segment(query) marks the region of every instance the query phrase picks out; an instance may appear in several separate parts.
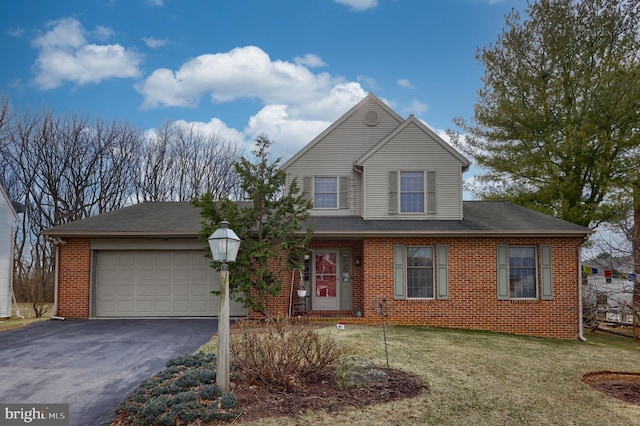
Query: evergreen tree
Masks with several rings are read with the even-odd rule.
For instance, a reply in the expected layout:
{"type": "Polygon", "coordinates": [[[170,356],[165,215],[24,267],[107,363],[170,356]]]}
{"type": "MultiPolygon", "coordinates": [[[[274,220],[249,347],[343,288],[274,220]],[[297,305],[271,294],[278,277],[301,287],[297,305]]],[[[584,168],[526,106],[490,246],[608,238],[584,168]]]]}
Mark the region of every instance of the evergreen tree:
{"type": "Polygon", "coordinates": [[[522,21],[519,13],[512,11],[506,18],[506,28],[495,43],[479,50],[476,57],[485,65],[484,88],[480,90],[472,121],[459,118],[454,121],[468,134],[452,134],[454,144],[476,159],[479,166],[488,170],[487,174],[479,178],[482,185],[477,194],[484,198],[504,198],[581,225],[595,227],[601,222],[614,218],[623,200],[628,203],[638,164],[640,137],[640,27],[639,4],[637,0],[540,0],[527,4],[527,20],[522,21]]]}
{"type": "Polygon", "coordinates": [[[247,307],[268,317],[270,316],[268,304],[269,297],[278,295],[282,287],[281,279],[286,271],[300,267],[300,260],[307,251],[313,232],[310,227],[304,234],[299,233],[308,217],[311,203],[304,195],[295,180],[290,184],[287,192],[285,192],[286,173],[280,169],[282,159],[271,160],[269,150],[271,142],[266,135],[261,135],[256,138],[256,147],[252,152],[255,157],[253,161],[243,157],[235,164],[235,169],[240,178],[244,200],[239,202],[228,200],[215,200],[211,194],[204,195],[195,200],[194,204],[202,209],[203,223],[202,237],[207,238],[215,229],[219,228],[221,220],[226,219],[242,241],[236,262],[229,264],[231,295],[247,307]]]}

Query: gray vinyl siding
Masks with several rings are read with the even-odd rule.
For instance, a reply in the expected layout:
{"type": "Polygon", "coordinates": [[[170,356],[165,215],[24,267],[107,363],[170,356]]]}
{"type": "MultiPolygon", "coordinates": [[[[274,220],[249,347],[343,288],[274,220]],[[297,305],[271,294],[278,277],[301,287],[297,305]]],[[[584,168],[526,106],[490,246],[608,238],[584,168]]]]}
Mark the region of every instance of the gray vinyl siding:
{"type": "Polygon", "coordinates": [[[374,102],[369,102],[341,123],[312,147],[302,156],[286,168],[288,188],[293,179],[297,178],[298,186],[302,189],[304,177],[320,176],[325,177],[349,177],[348,208],[344,209],[314,209],[310,211],[311,215],[334,216],[362,216],[362,175],[353,171],[353,163],[374,146],[400,124],[397,120],[374,102]],[[364,112],[374,110],[379,113],[380,121],[376,126],[369,126],[364,123],[364,112]]]}
{"type": "Polygon", "coordinates": [[[462,180],[461,163],[452,154],[414,125],[410,125],[387,143],[366,160],[364,167],[365,191],[364,197],[365,219],[446,219],[458,220],[462,218],[462,180]],[[435,172],[436,178],[436,211],[417,214],[389,214],[389,171],[414,171],[435,172]]]}

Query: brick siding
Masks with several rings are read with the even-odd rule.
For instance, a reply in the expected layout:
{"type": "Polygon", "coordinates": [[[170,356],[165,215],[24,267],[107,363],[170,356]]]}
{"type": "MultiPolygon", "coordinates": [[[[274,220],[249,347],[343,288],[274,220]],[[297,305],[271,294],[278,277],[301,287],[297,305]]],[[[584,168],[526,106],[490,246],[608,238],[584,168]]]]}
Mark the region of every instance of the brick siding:
{"type": "Polygon", "coordinates": [[[57,315],[69,318],[89,318],[90,312],[91,254],[89,239],[68,239],[66,244],[59,246],[60,250],[59,257],[60,264],[59,271],[58,308],[57,315]]]}
{"type": "MultiPolygon", "coordinates": [[[[352,263],[357,255],[362,259],[361,266],[352,265],[352,311],[335,313],[352,316],[353,322],[376,323],[380,320],[369,304],[373,298],[382,294],[392,301],[392,307],[386,321],[393,324],[424,325],[482,330],[568,339],[576,339],[579,332],[578,305],[578,256],[581,240],[577,238],[474,238],[367,238],[363,240],[313,240],[311,247],[317,249],[352,249],[352,263]],[[540,263],[540,244],[551,244],[552,250],[553,300],[497,300],[497,267],[496,246],[502,244],[536,246],[540,263]],[[436,246],[443,243],[448,246],[449,299],[445,300],[427,299],[393,300],[393,244],[436,246]],[[362,318],[353,318],[357,311],[362,312],[362,318]]],[[[91,256],[89,239],[69,239],[66,245],[60,247],[59,315],[71,318],[88,318],[90,310],[91,256]]],[[[299,278],[291,279],[291,270],[281,275],[283,286],[279,297],[270,299],[268,307],[271,315],[288,315],[293,284],[293,299],[299,278]]],[[[260,318],[259,314],[250,311],[249,318],[260,318]]],[[[538,264],[538,287],[540,292],[540,265],[538,264]]],[[[323,316],[331,312],[321,312],[323,316]]]]}
{"type": "MultiPolygon", "coordinates": [[[[372,238],[364,240],[364,261],[365,301],[384,294],[393,303],[387,322],[398,324],[417,324],[447,327],[465,328],[537,336],[571,339],[577,338],[579,331],[578,306],[578,256],[581,239],[562,239],[490,238],[466,239],[462,238],[436,239],[421,238],[401,239],[372,238]],[[445,243],[448,247],[449,298],[445,300],[429,299],[393,300],[393,244],[436,246],[445,243]],[[541,244],[552,244],[553,300],[497,300],[497,253],[496,246],[501,244],[537,246],[538,252],[538,290],[540,294],[540,261],[539,248],[541,244]]],[[[371,307],[365,302],[365,317],[375,316],[371,307]]]]}

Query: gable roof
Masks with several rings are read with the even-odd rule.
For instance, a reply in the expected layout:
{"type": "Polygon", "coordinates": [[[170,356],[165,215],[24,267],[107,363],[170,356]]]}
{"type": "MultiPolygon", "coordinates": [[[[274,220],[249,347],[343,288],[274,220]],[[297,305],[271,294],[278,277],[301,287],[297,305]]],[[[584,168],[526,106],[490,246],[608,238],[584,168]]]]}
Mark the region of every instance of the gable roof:
{"type": "Polygon", "coordinates": [[[375,102],[377,105],[400,123],[402,123],[404,119],[393,110],[390,107],[371,92],[350,109],[337,120],[289,159],[280,167],[283,171],[307,152],[348,119],[366,104],[369,102],[375,102]]]}
{"type": "MultiPolygon", "coordinates": [[[[365,220],[358,216],[336,217],[310,217],[308,226],[313,225],[315,237],[422,236],[476,237],[485,236],[546,236],[551,237],[560,236],[583,237],[591,233],[590,229],[504,201],[464,201],[464,220],[365,220]]],[[[200,235],[202,218],[200,214],[200,209],[187,202],[169,202],[153,203],[149,202],[135,205],[45,230],[43,235],[59,237],[196,237],[200,235]]]]}
{"type": "Polygon", "coordinates": [[[355,165],[359,166],[363,166],[365,162],[381,148],[391,141],[409,125],[413,124],[430,137],[438,144],[447,151],[459,161],[462,163],[463,171],[467,171],[470,165],[470,161],[446,142],[432,130],[418,119],[412,114],[393,131],[356,161],[355,165]]]}

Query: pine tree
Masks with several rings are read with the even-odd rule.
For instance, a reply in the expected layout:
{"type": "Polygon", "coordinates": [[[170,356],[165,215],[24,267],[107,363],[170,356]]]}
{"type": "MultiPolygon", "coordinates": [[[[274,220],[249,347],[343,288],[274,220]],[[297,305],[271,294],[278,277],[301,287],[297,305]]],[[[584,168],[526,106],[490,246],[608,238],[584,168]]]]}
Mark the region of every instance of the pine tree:
{"type": "Polygon", "coordinates": [[[244,157],[235,163],[235,169],[240,178],[244,200],[239,202],[228,200],[214,200],[210,194],[202,196],[195,200],[194,204],[202,209],[204,221],[201,236],[206,239],[219,226],[221,220],[226,219],[242,241],[236,262],[229,264],[231,295],[247,307],[268,317],[270,316],[268,301],[270,296],[277,296],[282,288],[281,278],[285,271],[300,267],[300,260],[306,252],[313,233],[311,227],[304,233],[300,232],[309,216],[310,202],[304,195],[295,179],[285,193],[286,172],[280,170],[281,158],[272,159],[269,150],[271,142],[266,135],[261,135],[256,138],[256,146],[253,152],[253,161],[244,157]]]}
{"type": "Polygon", "coordinates": [[[625,210],[620,205],[629,203],[634,172],[638,167],[640,139],[640,6],[637,0],[539,0],[528,4],[524,22],[515,10],[506,17],[506,28],[495,43],[479,50],[476,57],[485,65],[484,86],[480,91],[471,122],[460,118],[454,120],[467,134],[452,134],[454,142],[489,172],[478,180],[483,184],[478,195],[484,198],[504,198],[584,226],[596,227],[600,222],[610,220],[625,210]]]}

